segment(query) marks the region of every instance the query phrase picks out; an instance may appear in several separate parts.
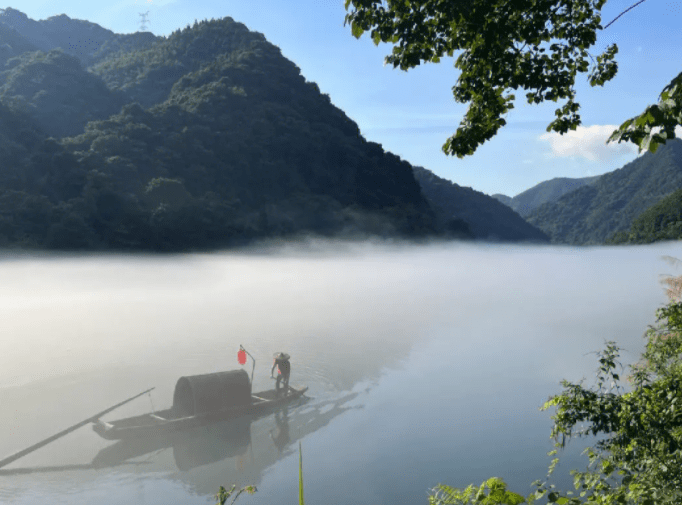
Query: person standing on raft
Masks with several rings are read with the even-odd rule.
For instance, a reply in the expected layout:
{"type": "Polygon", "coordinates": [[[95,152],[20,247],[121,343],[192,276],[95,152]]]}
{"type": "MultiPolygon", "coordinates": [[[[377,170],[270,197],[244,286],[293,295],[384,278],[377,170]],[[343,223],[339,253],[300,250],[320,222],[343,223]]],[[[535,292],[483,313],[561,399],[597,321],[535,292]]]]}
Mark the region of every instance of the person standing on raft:
{"type": "Polygon", "coordinates": [[[283,382],[284,390],[284,394],[288,394],[290,372],[291,370],[291,366],[289,361],[290,357],[288,354],[280,352],[274,355],[274,361],[271,373],[271,378],[274,378],[273,374],[276,367],[278,368],[278,374],[276,380],[276,391],[278,395],[280,391],[280,382],[283,382]]]}

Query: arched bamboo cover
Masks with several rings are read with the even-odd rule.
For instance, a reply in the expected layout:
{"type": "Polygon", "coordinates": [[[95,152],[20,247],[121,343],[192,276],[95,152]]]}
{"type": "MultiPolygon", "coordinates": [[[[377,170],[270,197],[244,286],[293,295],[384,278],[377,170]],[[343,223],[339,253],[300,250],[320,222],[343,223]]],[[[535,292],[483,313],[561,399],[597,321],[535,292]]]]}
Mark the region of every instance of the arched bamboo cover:
{"type": "Polygon", "coordinates": [[[251,403],[251,384],[247,372],[243,370],[236,370],[209,374],[181,377],[176,384],[173,401],[173,408],[177,416],[183,417],[218,411],[227,408],[251,403]]]}

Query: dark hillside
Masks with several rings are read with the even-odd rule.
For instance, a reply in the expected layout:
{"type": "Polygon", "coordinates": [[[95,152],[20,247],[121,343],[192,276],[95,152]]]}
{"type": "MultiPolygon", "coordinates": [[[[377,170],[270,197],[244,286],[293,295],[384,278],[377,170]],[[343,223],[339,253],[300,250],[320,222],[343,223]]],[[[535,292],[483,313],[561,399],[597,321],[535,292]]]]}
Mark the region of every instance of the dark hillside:
{"type": "Polygon", "coordinates": [[[34,122],[28,117],[15,114],[4,104],[0,100],[0,161],[0,187],[4,190],[19,190],[31,186],[34,182],[30,176],[31,170],[30,155],[45,139],[45,135],[36,130],[34,122]]]}
{"type": "MultiPolygon", "coordinates": [[[[36,46],[20,35],[14,30],[1,22],[0,23],[0,53],[0,69],[5,67],[8,60],[14,57],[19,56],[26,52],[34,52],[38,50],[36,46]]],[[[2,15],[0,15],[0,20],[2,20],[2,15]]]]}
{"type": "Polygon", "coordinates": [[[211,73],[215,65],[225,68],[225,62],[215,62],[216,58],[230,61],[232,73],[242,69],[253,78],[259,80],[258,87],[274,90],[279,99],[286,99],[290,88],[276,88],[276,82],[270,82],[269,72],[274,70],[281,74],[285,70],[297,81],[304,80],[295,64],[284,58],[278,48],[268,43],[262,34],[249,31],[246,26],[229,18],[216,21],[195,23],[193,27],[175,31],[167,38],[156,38],[150,46],[137,48],[108,55],[90,68],[93,73],[101,78],[110,88],[125,91],[131,101],[136,101],[146,108],[163,101],[168,97],[172,87],[180,78],[191,72],[202,72],[204,84],[213,80],[211,73]],[[257,69],[245,62],[255,52],[271,52],[272,58],[262,59],[259,63],[267,65],[257,69]]]}
{"type": "Polygon", "coordinates": [[[58,50],[53,50],[46,54],[42,51],[28,52],[9,60],[6,65],[7,70],[0,72],[0,100],[16,111],[20,111],[32,117],[40,128],[46,133],[57,138],[81,133],[86,123],[92,120],[105,118],[118,112],[129,101],[122,92],[111,92],[100,79],[82,69],[79,60],[58,50]]]}
{"type": "MultiPolygon", "coordinates": [[[[408,164],[360,136],[357,125],[300,75],[299,69],[261,35],[249,32],[244,26],[229,19],[205,21],[129,53],[113,53],[101,60],[94,71],[84,71],[78,58],[59,50],[25,52],[12,60],[1,75],[0,145],[9,161],[1,170],[0,203],[0,244],[75,249],[185,250],[229,246],[257,238],[309,233],[328,235],[372,234],[411,237],[437,234],[435,219],[408,164]]],[[[35,41],[57,40],[44,34],[35,41]]]]}
{"type": "Polygon", "coordinates": [[[182,178],[190,191],[196,193],[210,187],[229,198],[237,197],[249,206],[280,199],[297,192],[309,192],[333,197],[343,205],[357,204],[370,210],[408,204],[426,208],[409,164],[360,137],[357,125],[300,75],[300,70],[260,35],[248,32],[243,25],[227,19],[200,23],[196,29],[186,29],[154,44],[153,49],[114,59],[115,65],[100,65],[97,70],[112,83],[112,75],[121,78],[120,89],[144,96],[148,87],[158,96],[169,74],[164,71],[149,71],[148,62],[163,62],[166,55],[173,53],[181,60],[192,62],[193,71],[189,70],[173,83],[164,102],[149,108],[131,105],[119,116],[89,125],[83,135],[65,142],[79,151],[87,151],[86,146],[99,155],[129,157],[140,171],[139,188],[153,175],[182,178]],[[138,77],[121,77],[135,75],[129,68],[143,68],[138,77]],[[122,146],[139,146],[133,152],[122,152],[122,146]],[[199,51],[208,62],[201,64],[199,51]],[[200,43],[190,43],[193,34],[200,43]],[[114,137],[122,137],[114,143],[109,142],[114,137]]]}
{"type": "Polygon", "coordinates": [[[670,241],[682,239],[682,188],[667,196],[638,216],[633,222],[631,228],[627,231],[618,232],[606,242],[610,244],[646,244],[661,241],[670,241]]]}
{"type": "Polygon", "coordinates": [[[474,237],[491,240],[512,241],[549,242],[548,237],[541,231],[528,223],[515,212],[504,204],[489,196],[467,187],[463,187],[441,178],[421,167],[414,167],[416,177],[423,189],[425,195],[443,220],[456,220],[466,222],[474,237]]]}
{"type": "Polygon", "coordinates": [[[510,197],[502,194],[497,194],[489,195],[493,198],[510,207],[511,207],[512,203],[512,197],[510,197]]]}

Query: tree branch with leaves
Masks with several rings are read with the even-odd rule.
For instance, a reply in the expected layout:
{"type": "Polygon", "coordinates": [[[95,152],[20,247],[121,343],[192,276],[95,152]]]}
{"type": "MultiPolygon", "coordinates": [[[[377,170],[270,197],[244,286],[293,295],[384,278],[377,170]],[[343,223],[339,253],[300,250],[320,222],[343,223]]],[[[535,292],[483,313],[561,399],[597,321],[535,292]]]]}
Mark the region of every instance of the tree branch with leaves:
{"type": "MultiPolygon", "coordinates": [[[[470,104],[457,130],[442,146],[444,153],[462,158],[473,154],[479,146],[492,138],[506,123],[505,115],[514,107],[515,96],[511,91],[524,89],[527,102],[537,104],[549,100],[564,103],[555,110],[555,117],[546,130],[563,134],[578,127],[581,123],[575,89],[576,75],[589,72],[588,81],[591,86],[602,86],[616,75],[618,68],[615,58],[619,48],[614,43],[595,59],[588,51],[596,42],[601,25],[601,10],[606,0],[346,0],[345,24],[350,25],[352,34],[358,39],[367,31],[376,45],[381,42],[393,44],[392,52],[385,59],[386,63],[405,71],[427,62],[438,63],[443,56],[453,57],[460,50],[454,66],[462,72],[452,90],[455,101],[470,104]]],[[[608,141],[630,141],[645,149],[655,150],[658,145],[675,136],[674,126],[681,123],[682,93],[678,75],[661,95],[661,103],[648,107],[644,114],[626,121],[608,141]]]]}

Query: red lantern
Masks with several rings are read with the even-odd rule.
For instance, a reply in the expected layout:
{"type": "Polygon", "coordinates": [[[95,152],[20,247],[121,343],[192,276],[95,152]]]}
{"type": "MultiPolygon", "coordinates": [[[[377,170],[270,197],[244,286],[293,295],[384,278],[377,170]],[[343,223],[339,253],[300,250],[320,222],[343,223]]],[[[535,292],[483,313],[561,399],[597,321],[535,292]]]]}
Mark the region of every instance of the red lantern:
{"type": "Polygon", "coordinates": [[[238,360],[239,364],[243,365],[245,364],[247,359],[245,350],[241,349],[238,353],[238,360]]]}

